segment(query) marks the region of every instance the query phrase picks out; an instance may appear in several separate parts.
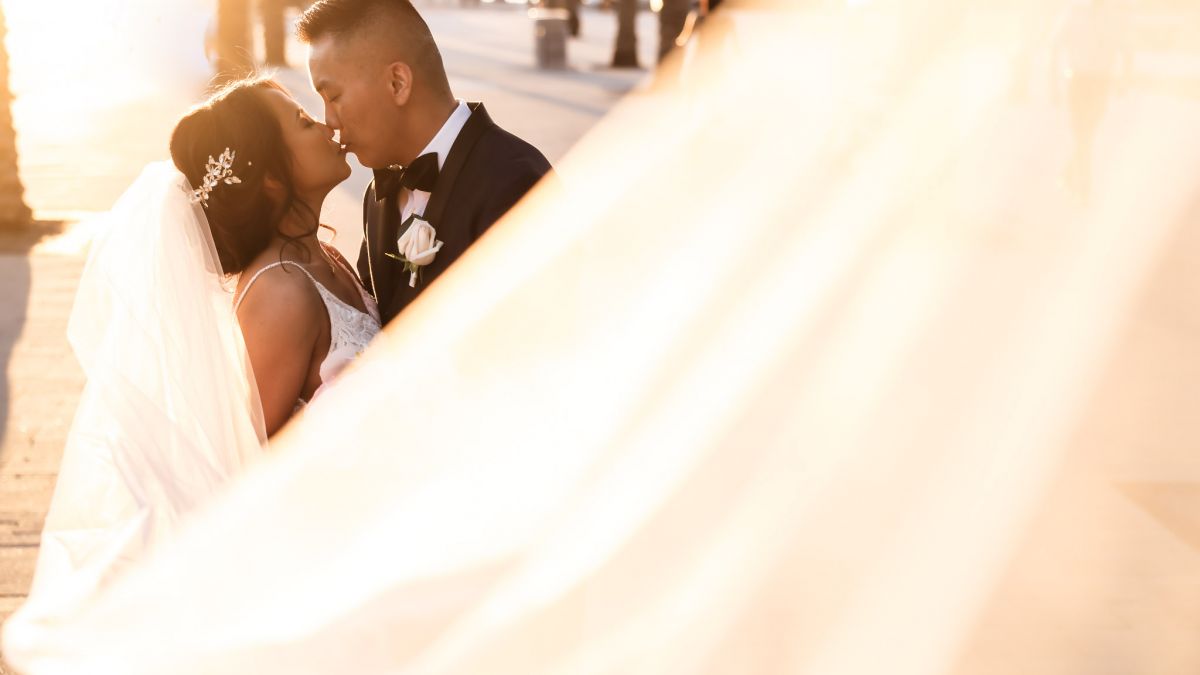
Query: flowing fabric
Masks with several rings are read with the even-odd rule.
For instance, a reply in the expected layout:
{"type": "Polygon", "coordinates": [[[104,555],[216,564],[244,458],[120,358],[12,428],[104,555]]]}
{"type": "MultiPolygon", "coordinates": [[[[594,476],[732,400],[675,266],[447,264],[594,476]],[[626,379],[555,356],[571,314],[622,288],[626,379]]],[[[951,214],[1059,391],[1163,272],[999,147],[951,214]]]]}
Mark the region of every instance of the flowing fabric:
{"type": "Polygon", "coordinates": [[[167,163],[150,164],[109,212],[84,269],[68,325],[68,339],[88,379],[68,439],[42,539],[33,586],[27,603],[7,622],[5,652],[14,661],[39,653],[44,635],[53,634],[59,621],[74,614],[145,552],[170,540],[187,514],[219,491],[260,453],[265,434],[246,351],[203,210],[189,201],[190,187],[184,176],[167,163]]]}
{"type": "Polygon", "coordinates": [[[51,635],[54,650],[16,664],[28,673],[237,674],[639,675],[1196,673],[1200,666],[1200,525],[1200,425],[1200,315],[1195,208],[1200,162],[1197,104],[1151,76],[1112,107],[1098,138],[1091,201],[1055,182],[1073,149],[1065,111],[1052,103],[1049,30],[1065,3],[860,2],[852,12],[803,9],[798,2],[728,2],[706,22],[698,48],[658,75],[663,88],[629,98],[560,167],[562,186],[542,186],[408,308],[329,392],[277,438],[278,451],[190,524],[186,532],[51,635]]]}

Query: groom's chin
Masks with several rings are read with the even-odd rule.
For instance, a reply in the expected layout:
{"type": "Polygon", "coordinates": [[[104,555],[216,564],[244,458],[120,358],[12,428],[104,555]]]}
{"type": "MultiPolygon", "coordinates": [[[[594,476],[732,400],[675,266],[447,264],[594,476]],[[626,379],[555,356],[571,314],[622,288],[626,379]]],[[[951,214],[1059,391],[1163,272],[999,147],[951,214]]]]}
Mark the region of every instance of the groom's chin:
{"type": "Polygon", "coordinates": [[[374,170],[387,168],[389,164],[376,157],[372,157],[369,153],[361,153],[355,149],[351,148],[347,150],[347,156],[353,155],[360,165],[368,169],[374,170]]]}

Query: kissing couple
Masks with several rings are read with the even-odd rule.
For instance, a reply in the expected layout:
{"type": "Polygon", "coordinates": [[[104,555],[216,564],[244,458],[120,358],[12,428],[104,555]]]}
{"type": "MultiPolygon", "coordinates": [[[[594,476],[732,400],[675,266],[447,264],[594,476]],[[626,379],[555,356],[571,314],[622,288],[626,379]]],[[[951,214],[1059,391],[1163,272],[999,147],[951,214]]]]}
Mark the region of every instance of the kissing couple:
{"type": "Polygon", "coordinates": [[[149,165],[114,206],[90,249],[67,334],[87,377],[45,524],[34,581],[27,603],[5,624],[5,652],[13,662],[37,645],[37,635],[73,611],[150,548],[170,539],[190,511],[205,503],[265,452],[268,439],[322,392],[373,338],[552,169],[542,152],[495,124],[482,104],[455,99],[431,29],[408,0],[319,0],[300,17],[297,34],[308,46],[311,81],[324,103],[324,122],[315,119],[277,82],[259,77],[230,83],[181,118],[170,137],[170,161],[149,165]],[[364,239],[355,266],[319,239],[321,206],[329,192],[350,176],[349,152],[375,173],[363,201],[364,239]]]}

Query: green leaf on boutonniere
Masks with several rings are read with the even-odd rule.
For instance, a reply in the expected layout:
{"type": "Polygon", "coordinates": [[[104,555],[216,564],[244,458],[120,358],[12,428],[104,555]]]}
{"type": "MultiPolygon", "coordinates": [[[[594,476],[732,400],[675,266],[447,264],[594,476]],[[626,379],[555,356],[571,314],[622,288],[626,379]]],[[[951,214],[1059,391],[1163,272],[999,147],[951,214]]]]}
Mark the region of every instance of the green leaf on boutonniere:
{"type": "Polygon", "coordinates": [[[395,254],[390,252],[384,253],[388,257],[401,262],[407,271],[411,272],[418,271],[420,267],[412,263],[402,255],[395,254]]]}
{"type": "Polygon", "coordinates": [[[390,252],[385,252],[386,256],[402,263],[406,272],[410,274],[416,274],[419,280],[420,277],[421,267],[412,263],[402,255],[395,254],[390,252]]]}

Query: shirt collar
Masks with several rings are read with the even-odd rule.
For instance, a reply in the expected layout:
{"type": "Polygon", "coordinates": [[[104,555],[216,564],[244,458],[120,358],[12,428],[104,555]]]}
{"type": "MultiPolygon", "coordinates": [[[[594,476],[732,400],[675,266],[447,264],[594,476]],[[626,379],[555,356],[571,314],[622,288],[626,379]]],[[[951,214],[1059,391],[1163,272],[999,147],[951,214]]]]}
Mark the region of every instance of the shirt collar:
{"type": "Polygon", "coordinates": [[[447,157],[454,143],[471,115],[471,111],[465,101],[458,99],[458,105],[439,131],[418,156],[433,153],[437,154],[439,170],[443,168],[447,157]]]}

